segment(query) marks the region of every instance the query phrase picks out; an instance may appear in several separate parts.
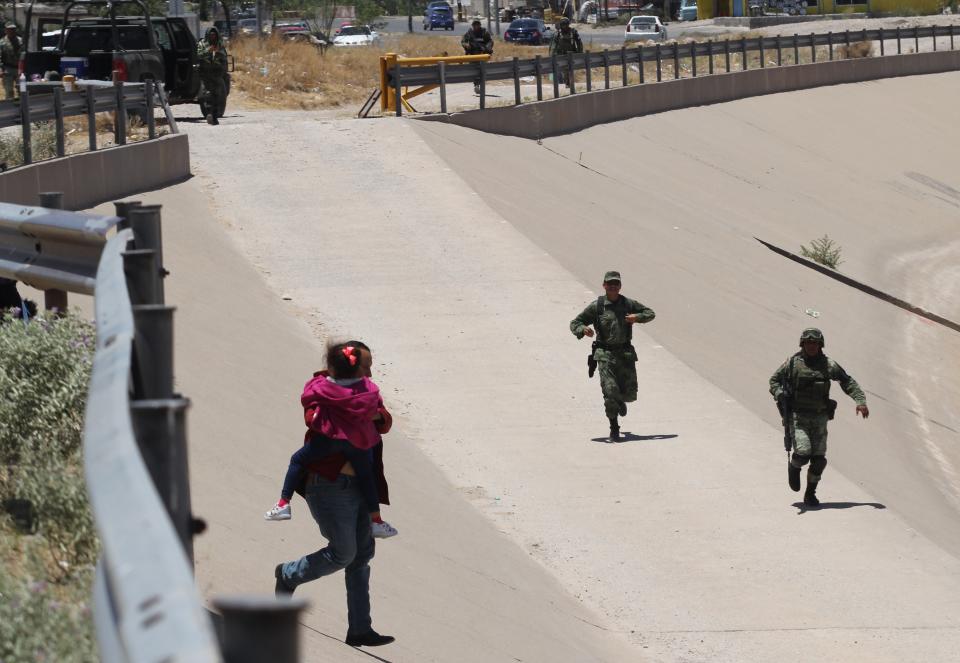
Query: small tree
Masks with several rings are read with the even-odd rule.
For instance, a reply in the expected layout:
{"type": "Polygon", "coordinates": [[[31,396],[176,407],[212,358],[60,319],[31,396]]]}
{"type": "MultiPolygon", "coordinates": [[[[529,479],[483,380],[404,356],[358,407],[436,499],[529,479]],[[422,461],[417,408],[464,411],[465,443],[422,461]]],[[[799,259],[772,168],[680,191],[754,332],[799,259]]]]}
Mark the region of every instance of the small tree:
{"type": "Polygon", "coordinates": [[[825,234],[822,238],[816,239],[812,241],[809,248],[805,246],[801,246],[801,255],[827,267],[833,269],[837,269],[842,262],[840,257],[842,248],[825,234]]]}

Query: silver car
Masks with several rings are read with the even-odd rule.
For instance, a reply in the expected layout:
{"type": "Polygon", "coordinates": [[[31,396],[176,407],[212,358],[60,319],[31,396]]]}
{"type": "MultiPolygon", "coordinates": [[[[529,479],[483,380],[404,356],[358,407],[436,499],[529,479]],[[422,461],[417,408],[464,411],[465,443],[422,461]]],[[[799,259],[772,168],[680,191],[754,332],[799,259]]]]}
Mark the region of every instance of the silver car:
{"type": "Polygon", "coordinates": [[[658,17],[654,16],[633,16],[627,24],[624,36],[625,42],[632,42],[652,40],[655,41],[665,41],[667,38],[667,30],[658,17]]]}

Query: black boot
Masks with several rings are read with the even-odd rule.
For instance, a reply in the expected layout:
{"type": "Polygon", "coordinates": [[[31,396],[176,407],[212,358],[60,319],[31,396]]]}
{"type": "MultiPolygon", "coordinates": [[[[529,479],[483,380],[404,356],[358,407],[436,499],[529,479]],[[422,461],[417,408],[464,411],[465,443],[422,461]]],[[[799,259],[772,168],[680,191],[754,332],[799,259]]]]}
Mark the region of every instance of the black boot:
{"type": "Polygon", "coordinates": [[[626,416],[627,412],[627,405],[625,402],[621,402],[619,406],[619,415],[622,417],[626,416]]]}
{"type": "Polygon", "coordinates": [[[801,487],[801,468],[795,466],[788,461],[788,482],[791,489],[795,492],[799,492],[801,487]]]}
{"type": "Polygon", "coordinates": [[[817,484],[812,484],[808,483],[804,496],[804,504],[808,506],[816,507],[820,505],[820,502],[816,496],[816,492],[817,484]]]}
{"type": "Polygon", "coordinates": [[[610,431],[609,442],[617,442],[621,440],[620,429],[616,418],[610,418],[610,431]]]}
{"type": "Polygon", "coordinates": [[[282,574],[282,564],[278,564],[275,568],[275,576],[276,580],[275,587],[275,594],[276,598],[291,597],[294,592],[294,588],[290,587],[284,580],[282,574]]]}

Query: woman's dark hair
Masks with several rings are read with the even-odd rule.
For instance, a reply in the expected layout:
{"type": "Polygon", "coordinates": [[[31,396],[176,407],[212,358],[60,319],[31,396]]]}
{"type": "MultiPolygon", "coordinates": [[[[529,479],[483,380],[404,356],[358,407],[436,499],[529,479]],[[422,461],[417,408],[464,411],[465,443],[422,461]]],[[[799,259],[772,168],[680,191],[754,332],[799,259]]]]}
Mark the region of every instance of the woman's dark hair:
{"type": "Polygon", "coordinates": [[[359,377],[363,375],[363,368],[361,364],[361,347],[350,342],[328,345],[326,360],[328,371],[336,378],[348,378],[359,377]]]}

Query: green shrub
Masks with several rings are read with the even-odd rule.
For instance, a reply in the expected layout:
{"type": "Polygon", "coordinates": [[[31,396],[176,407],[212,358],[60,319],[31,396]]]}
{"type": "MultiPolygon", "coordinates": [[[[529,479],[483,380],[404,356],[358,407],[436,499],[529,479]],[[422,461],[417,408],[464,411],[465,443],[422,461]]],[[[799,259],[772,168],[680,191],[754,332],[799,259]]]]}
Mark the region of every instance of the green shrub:
{"type": "Polygon", "coordinates": [[[6,313],[0,320],[0,502],[7,506],[11,500],[28,501],[34,516],[33,528],[24,533],[5,512],[0,511],[0,659],[5,663],[48,661],[86,663],[98,660],[89,605],[98,543],[86,495],[82,464],[82,427],[94,346],[94,327],[74,314],[61,317],[43,314],[26,323],[6,313]]]}
{"type": "Polygon", "coordinates": [[[41,557],[36,549],[43,545],[33,536],[12,536],[9,529],[0,524],[0,556],[4,559],[19,559],[27,562],[0,566],[0,660],[4,663],[33,663],[39,661],[66,663],[94,663],[98,659],[90,607],[93,570],[90,566],[63,582],[53,583],[40,579],[44,577],[43,565],[36,561],[41,557]]]}
{"type": "Polygon", "coordinates": [[[818,263],[826,266],[832,269],[837,269],[842,262],[840,258],[842,248],[838,245],[825,234],[823,237],[812,241],[809,248],[805,246],[801,246],[801,255],[818,263]]]}
{"type": "MultiPolygon", "coordinates": [[[[52,158],[56,156],[56,132],[54,122],[48,122],[36,123],[32,124],[31,142],[33,162],[52,158]]],[[[9,168],[23,164],[22,148],[23,142],[19,135],[0,134],[0,163],[5,162],[9,168]]]]}

